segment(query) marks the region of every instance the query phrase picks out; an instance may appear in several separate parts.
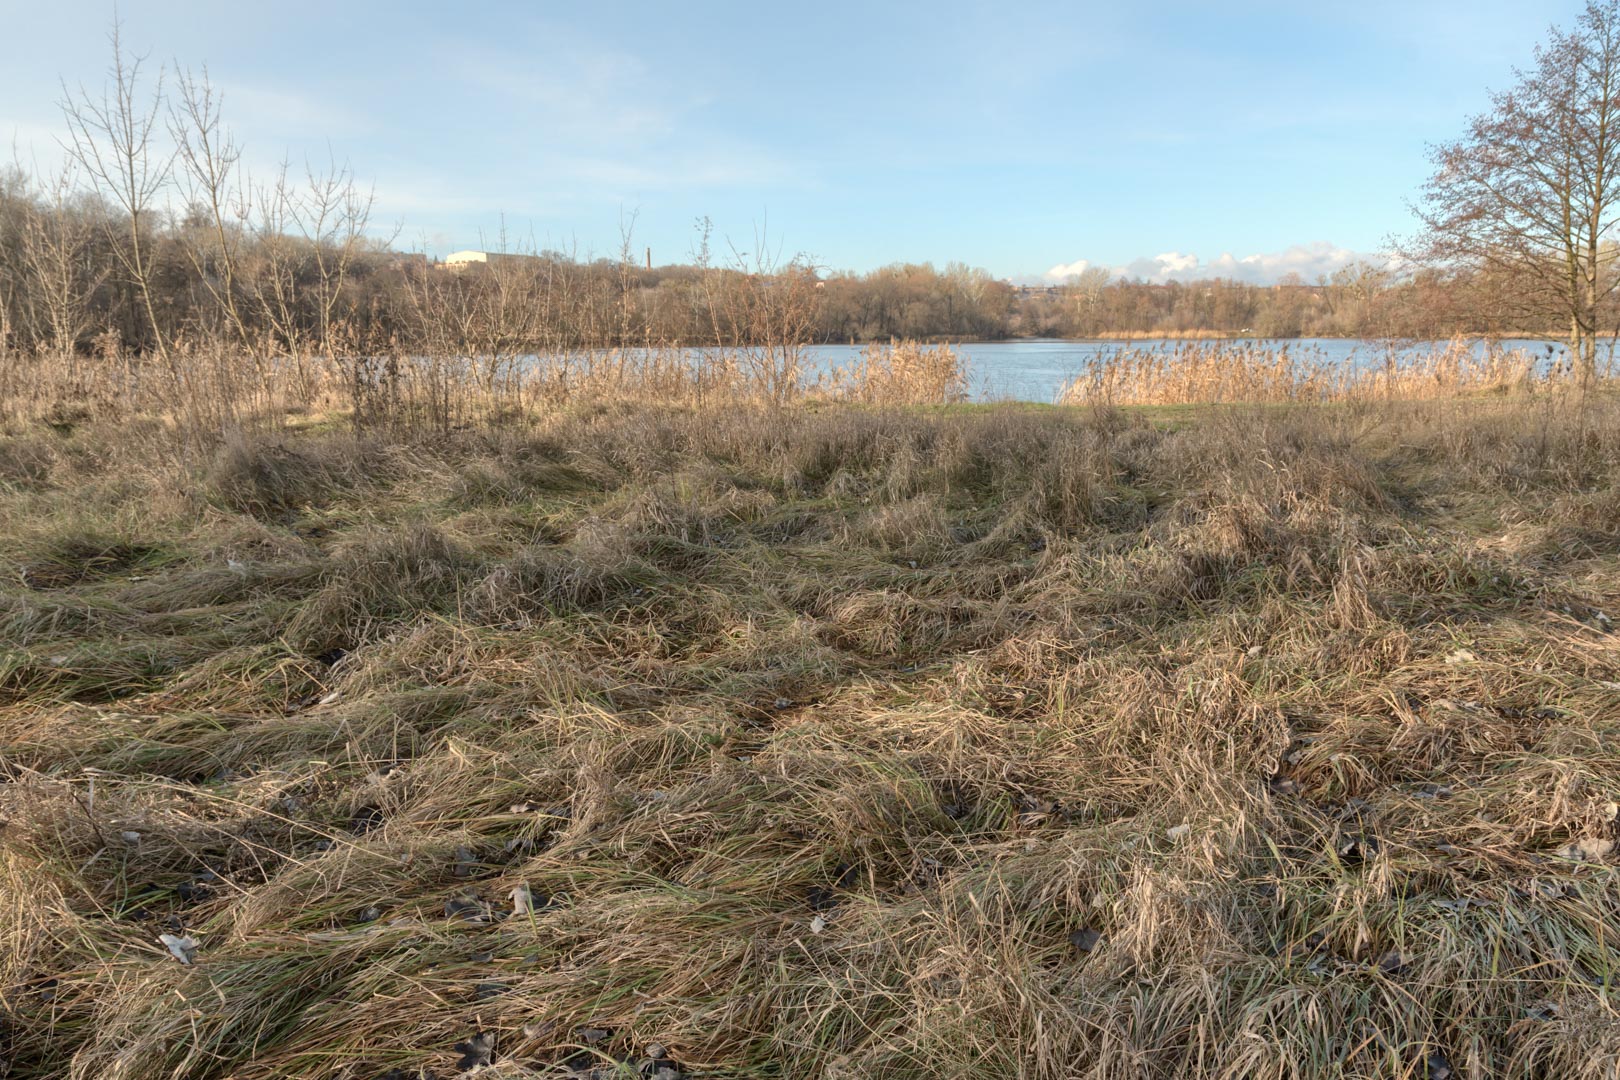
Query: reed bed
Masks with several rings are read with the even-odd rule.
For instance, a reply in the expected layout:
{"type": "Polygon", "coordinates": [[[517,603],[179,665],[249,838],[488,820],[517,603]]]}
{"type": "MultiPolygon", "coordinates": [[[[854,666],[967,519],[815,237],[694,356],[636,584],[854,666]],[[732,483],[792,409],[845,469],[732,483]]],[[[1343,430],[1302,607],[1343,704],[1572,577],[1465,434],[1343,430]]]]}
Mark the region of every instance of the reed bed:
{"type": "MultiPolygon", "coordinates": [[[[358,357],[264,356],[215,348],[178,348],[165,359],[126,356],[115,349],[98,356],[12,355],[0,368],[0,415],[16,423],[159,422],[193,449],[216,445],[224,432],[278,428],[292,418],[345,416],[359,428],[445,432],[508,422],[529,412],[631,402],[705,407],[841,402],[883,407],[958,403],[969,399],[969,365],[953,346],[899,341],[867,348],[857,360],[828,371],[811,367],[801,346],[694,348],[650,346],[491,356],[391,355],[358,357]]],[[[1171,347],[1122,348],[1104,355],[1062,387],[1056,399],[1066,405],[1144,406],[1445,400],[1487,394],[1531,394],[1572,386],[1574,377],[1537,353],[1493,349],[1480,353],[1461,339],[1424,355],[1391,351],[1340,364],[1310,349],[1265,343],[1179,343],[1171,347]]],[[[1599,391],[1611,384],[1614,372],[1599,371],[1599,391]]]]}
{"type": "Polygon", "coordinates": [[[969,374],[966,362],[951,346],[944,344],[931,347],[912,342],[894,342],[887,346],[869,345],[853,363],[838,367],[812,383],[812,392],[816,396],[871,405],[900,405],[945,404],[966,401],[969,395],[969,374]]]}
{"type": "Polygon", "coordinates": [[[0,416],[24,425],[41,422],[69,428],[84,422],[158,421],[193,444],[216,444],[223,432],[279,426],[288,418],[344,415],[360,427],[445,431],[507,420],[526,411],[628,403],[677,403],[700,407],[768,403],[779,406],[815,401],[894,406],[950,403],[967,398],[967,363],[949,347],[897,342],[868,348],[857,362],[828,372],[809,368],[802,347],[775,346],[710,348],[647,346],[491,356],[409,355],[326,357],[257,356],[237,350],[179,346],[168,358],[135,357],[112,350],[97,357],[13,354],[0,363],[0,416]]]}
{"type": "MultiPolygon", "coordinates": [[[[1461,338],[1425,354],[1387,352],[1384,356],[1364,355],[1347,362],[1331,361],[1312,349],[1250,342],[1231,344],[1181,343],[1169,348],[1124,348],[1105,355],[1062,387],[1057,400],[1067,404],[1156,405],[1403,400],[1432,400],[1486,393],[1527,392],[1571,384],[1574,378],[1531,351],[1491,348],[1481,353],[1461,338]]],[[[1607,381],[1613,372],[1599,373],[1607,381]]]]}

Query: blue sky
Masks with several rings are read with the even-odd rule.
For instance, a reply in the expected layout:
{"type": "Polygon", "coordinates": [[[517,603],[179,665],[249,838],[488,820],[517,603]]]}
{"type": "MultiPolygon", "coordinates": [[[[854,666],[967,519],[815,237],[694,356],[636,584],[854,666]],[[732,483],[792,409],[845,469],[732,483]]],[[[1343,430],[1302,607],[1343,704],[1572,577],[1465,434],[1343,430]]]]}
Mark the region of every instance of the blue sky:
{"type": "MultiPolygon", "coordinates": [[[[1571,23],[1579,0],[1371,0],[1332,5],[1268,0],[1035,3],[667,3],[363,0],[122,0],[125,43],[157,62],[207,63],[233,128],[257,170],[333,152],[376,187],[378,222],[404,245],[440,253],[492,243],[504,217],[509,234],[592,256],[616,252],[623,219],[659,263],[688,257],[697,217],[711,217],[718,238],[750,251],[762,226],[775,246],[832,268],[864,270],[893,261],[961,260],[1022,281],[1093,264],[1159,277],[1223,273],[1266,280],[1293,269],[1310,276],[1411,228],[1406,203],[1426,174],[1424,143],[1453,136],[1554,23],[1571,23]]],[[[77,0],[0,0],[0,131],[25,159],[53,160],[59,79],[101,85],[112,4],[77,0]]]]}

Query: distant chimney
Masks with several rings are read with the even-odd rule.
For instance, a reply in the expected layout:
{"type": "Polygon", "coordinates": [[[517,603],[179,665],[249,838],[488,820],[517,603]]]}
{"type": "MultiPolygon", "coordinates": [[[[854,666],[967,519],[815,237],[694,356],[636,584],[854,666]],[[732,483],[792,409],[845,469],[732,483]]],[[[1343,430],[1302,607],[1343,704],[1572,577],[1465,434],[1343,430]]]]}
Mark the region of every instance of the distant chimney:
{"type": "Polygon", "coordinates": [[[646,267],[649,272],[652,268],[652,263],[650,251],[650,245],[646,249],[646,267]]]}

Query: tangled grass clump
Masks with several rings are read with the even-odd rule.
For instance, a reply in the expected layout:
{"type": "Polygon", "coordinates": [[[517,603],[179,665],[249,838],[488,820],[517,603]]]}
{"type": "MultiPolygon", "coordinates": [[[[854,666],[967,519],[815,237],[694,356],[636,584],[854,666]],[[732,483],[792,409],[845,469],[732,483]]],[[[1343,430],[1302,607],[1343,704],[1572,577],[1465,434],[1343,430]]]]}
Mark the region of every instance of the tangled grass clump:
{"type": "Polygon", "coordinates": [[[320,429],[234,443],[182,475],[143,468],[92,426],[13,436],[1,489],[0,717],[0,1075],[118,1080],[495,1076],[1192,1078],[1613,1077],[1620,1037],[1611,1000],[1620,981],[1620,525],[1620,407],[1603,399],[1506,399],[1138,413],[1120,409],[626,408],[565,411],[496,437],[371,444],[320,429]]]}

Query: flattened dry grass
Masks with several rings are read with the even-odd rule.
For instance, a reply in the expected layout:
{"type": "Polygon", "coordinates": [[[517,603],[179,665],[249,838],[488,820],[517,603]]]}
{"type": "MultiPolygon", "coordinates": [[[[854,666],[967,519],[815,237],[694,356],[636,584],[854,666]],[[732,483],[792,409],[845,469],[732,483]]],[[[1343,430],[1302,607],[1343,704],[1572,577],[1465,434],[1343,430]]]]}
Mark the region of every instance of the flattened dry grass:
{"type": "Polygon", "coordinates": [[[1615,1077],[1620,773],[1620,405],[1549,395],[1533,399],[1203,411],[1156,422],[1120,410],[586,409],[498,433],[384,445],[316,431],[232,442],[184,473],[152,471],[95,428],[11,433],[0,554],[0,1051],[12,1076],[102,1078],[527,1076],[906,1077],[1615,1077]],[[179,962],[158,935],[195,942],[195,963],[179,962]]]}

